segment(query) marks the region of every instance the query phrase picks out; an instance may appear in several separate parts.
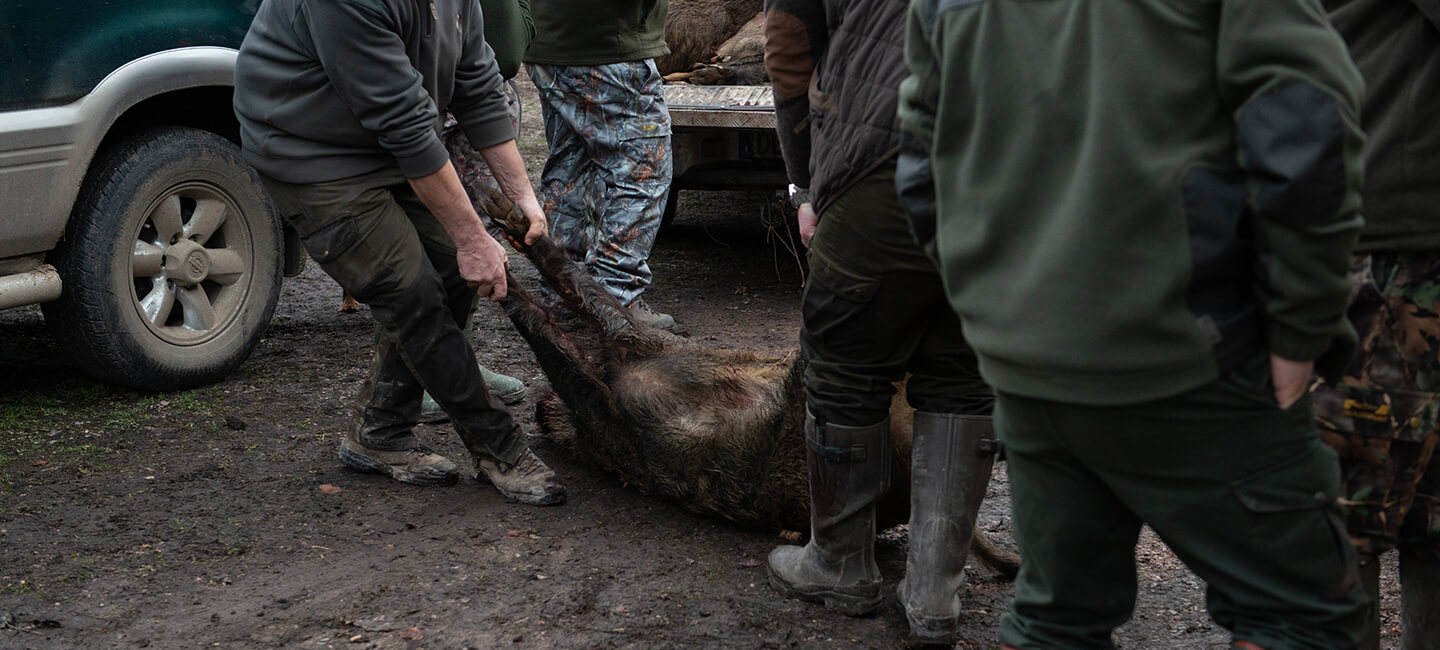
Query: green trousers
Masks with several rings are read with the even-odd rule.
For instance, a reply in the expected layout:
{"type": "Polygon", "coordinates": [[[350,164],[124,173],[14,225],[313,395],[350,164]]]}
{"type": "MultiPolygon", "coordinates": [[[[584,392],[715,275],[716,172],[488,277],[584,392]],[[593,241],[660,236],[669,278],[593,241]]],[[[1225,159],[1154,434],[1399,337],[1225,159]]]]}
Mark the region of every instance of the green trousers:
{"type": "Polygon", "coordinates": [[[805,387],[808,407],[819,422],[863,427],[888,418],[894,384],[907,378],[906,399],[920,411],[988,416],[993,400],[992,392],[979,376],[976,357],[963,336],[960,321],[949,305],[937,269],[911,235],[894,190],[895,165],[891,161],[859,179],[824,210],[807,255],[810,269],[802,302],[801,348],[808,362],[805,387]]]}
{"type": "Polygon", "coordinates": [[[1371,605],[1363,592],[1337,500],[1340,474],[1336,454],[1320,441],[1307,399],[1282,411],[1273,398],[1267,357],[1262,355],[1211,384],[1178,396],[1136,405],[1101,407],[1066,404],[1005,394],[996,395],[995,425],[1008,461],[1015,537],[1024,558],[1011,608],[1001,621],[1001,641],[1018,648],[1112,648],[1111,631],[1131,617],[1136,595],[1135,545],[1145,523],[1207,584],[1206,603],[1212,619],[1241,639],[1271,650],[1355,648],[1371,605]]]}
{"type": "Polygon", "coordinates": [[[422,391],[428,391],[447,413],[468,450],[478,457],[493,457],[513,463],[525,449],[518,426],[502,402],[488,392],[465,329],[479,297],[460,275],[453,241],[417,196],[397,167],[388,167],[375,172],[324,183],[297,185],[262,177],[282,216],[298,231],[310,257],[357,300],[368,305],[377,324],[374,360],[355,403],[356,424],[351,437],[367,447],[385,450],[405,450],[419,445],[412,430],[419,417],[422,391]]]}

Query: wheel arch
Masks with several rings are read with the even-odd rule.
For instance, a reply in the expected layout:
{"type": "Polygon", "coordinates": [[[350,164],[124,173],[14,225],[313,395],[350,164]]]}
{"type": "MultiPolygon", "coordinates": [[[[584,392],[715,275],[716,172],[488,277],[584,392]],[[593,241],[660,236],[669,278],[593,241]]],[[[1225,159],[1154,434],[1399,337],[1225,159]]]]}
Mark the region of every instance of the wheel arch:
{"type": "MultiPolygon", "coordinates": [[[[163,126],[187,126],[215,133],[239,146],[239,125],[233,109],[234,68],[237,51],[228,47],[207,46],[172,49],[148,55],[123,65],[102,79],[88,95],[68,105],[17,112],[29,128],[25,144],[34,157],[32,168],[47,170],[27,182],[52,187],[55,191],[35,194],[33,205],[23,206],[16,212],[17,223],[11,225],[31,231],[28,250],[0,251],[12,255],[41,252],[54,248],[62,236],[80,189],[100,148],[142,131],[163,126]]],[[[304,256],[297,237],[286,227],[283,250],[286,276],[297,275],[303,267],[304,256]]]]}

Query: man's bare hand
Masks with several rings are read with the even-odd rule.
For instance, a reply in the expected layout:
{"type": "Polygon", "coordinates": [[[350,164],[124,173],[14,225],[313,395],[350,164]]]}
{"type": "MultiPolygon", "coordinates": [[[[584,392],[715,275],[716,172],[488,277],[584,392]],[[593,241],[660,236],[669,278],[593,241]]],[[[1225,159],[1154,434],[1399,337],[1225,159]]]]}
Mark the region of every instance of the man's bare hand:
{"type": "Polygon", "coordinates": [[[514,141],[510,140],[496,145],[480,149],[479,152],[489,167],[503,194],[512,200],[530,223],[524,239],[524,245],[533,244],[538,238],[547,234],[548,226],[544,213],[535,197],[526,172],[525,166],[514,141]]]}
{"type": "Polygon", "coordinates": [[[814,211],[811,202],[801,203],[797,211],[797,225],[801,241],[804,246],[808,248],[813,237],[818,224],[818,217],[814,211]]]}
{"type": "Polygon", "coordinates": [[[1270,367],[1275,398],[1281,409],[1288,409],[1303,397],[1308,390],[1314,370],[1314,361],[1299,362],[1288,360],[1271,353],[1270,358],[1270,367]]]}
{"type": "Polygon", "coordinates": [[[457,249],[457,260],[462,278],[482,297],[494,301],[499,301],[507,295],[506,270],[508,259],[504,248],[490,236],[475,238],[472,244],[468,244],[457,249]]]}
{"type": "Polygon", "coordinates": [[[528,221],[529,227],[523,241],[527,246],[532,244],[541,237],[548,235],[548,223],[545,214],[535,199],[532,195],[517,202],[517,206],[528,221]]]}

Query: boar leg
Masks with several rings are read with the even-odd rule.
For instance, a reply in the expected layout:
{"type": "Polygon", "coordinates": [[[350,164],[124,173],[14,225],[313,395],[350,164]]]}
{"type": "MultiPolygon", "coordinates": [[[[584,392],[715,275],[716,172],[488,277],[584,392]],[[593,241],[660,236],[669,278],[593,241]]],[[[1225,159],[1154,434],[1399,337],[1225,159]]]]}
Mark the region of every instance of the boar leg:
{"type": "Polygon", "coordinates": [[[601,349],[605,353],[619,355],[615,360],[620,361],[633,354],[652,352],[670,345],[682,345],[685,340],[660,330],[640,327],[633,320],[627,310],[579,265],[571,261],[562,249],[549,237],[542,237],[527,246],[523,241],[529,223],[511,201],[495,188],[482,186],[477,189],[476,203],[481,207],[480,212],[489,216],[509,237],[518,250],[533,264],[546,284],[561,297],[567,307],[598,328],[604,340],[601,349]]]}

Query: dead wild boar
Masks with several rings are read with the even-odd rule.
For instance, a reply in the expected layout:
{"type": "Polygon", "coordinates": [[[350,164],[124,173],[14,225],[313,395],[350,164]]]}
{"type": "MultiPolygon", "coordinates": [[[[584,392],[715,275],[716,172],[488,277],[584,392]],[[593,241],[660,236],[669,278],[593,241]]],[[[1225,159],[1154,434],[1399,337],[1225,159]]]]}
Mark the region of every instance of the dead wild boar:
{"type": "MultiPolygon", "coordinates": [[[[478,207],[506,232],[572,314],[563,332],[554,315],[512,276],[507,276],[508,295],[502,302],[504,310],[531,347],[559,400],[541,401],[540,424],[577,451],[645,493],[673,499],[693,511],[744,525],[803,531],[809,529],[806,451],[804,436],[803,358],[797,353],[773,357],[703,346],[662,330],[638,326],[623,307],[547,236],[523,246],[526,221],[497,189],[470,187],[478,207]]],[[[892,417],[892,488],[878,507],[878,525],[884,529],[908,521],[911,441],[908,412],[892,417]]],[[[1020,558],[978,533],[971,544],[975,555],[992,570],[1013,579],[1020,558]]]]}
{"type": "Polygon", "coordinates": [[[765,26],[764,13],[758,13],[731,37],[717,47],[713,62],[696,64],[691,72],[678,72],[666,76],[666,81],[684,81],[699,85],[755,85],[769,82],[768,72],[764,64],[765,26]]]}
{"type": "Polygon", "coordinates": [[[762,10],[762,0],[670,0],[666,20],[665,39],[671,53],[655,61],[661,75],[690,71],[696,63],[710,62],[716,54],[717,47],[736,34],[740,27],[762,10]]]}

